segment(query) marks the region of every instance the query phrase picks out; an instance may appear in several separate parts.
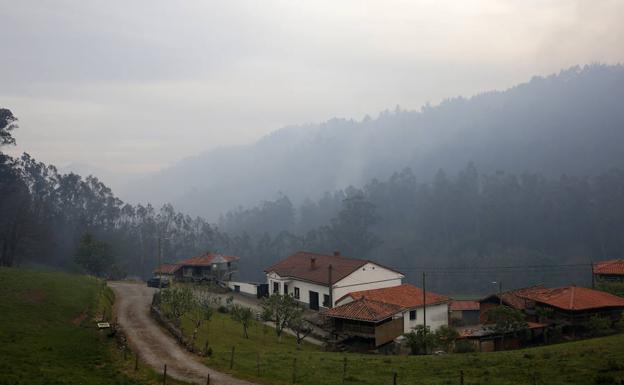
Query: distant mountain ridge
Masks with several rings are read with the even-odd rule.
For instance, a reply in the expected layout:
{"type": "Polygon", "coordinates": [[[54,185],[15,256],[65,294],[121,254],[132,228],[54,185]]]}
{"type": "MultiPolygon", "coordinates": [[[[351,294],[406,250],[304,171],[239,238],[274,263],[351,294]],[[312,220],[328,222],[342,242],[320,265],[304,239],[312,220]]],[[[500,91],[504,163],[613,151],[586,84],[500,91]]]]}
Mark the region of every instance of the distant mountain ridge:
{"type": "Polygon", "coordinates": [[[361,121],[334,119],[318,124],[285,127],[267,135],[251,145],[216,149],[182,161],[158,173],[132,181],[121,195],[132,201],[171,202],[180,210],[214,219],[221,213],[238,206],[254,205],[263,200],[273,199],[280,193],[289,196],[295,204],[307,197],[317,199],[322,193],[352,185],[361,185],[373,178],[383,178],[405,167],[410,167],[418,178],[428,179],[441,167],[451,174],[472,161],[480,171],[538,172],[552,176],[564,174],[585,175],[616,167],[624,167],[624,66],[593,65],[572,68],[547,77],[537,77],[507,90],[487,92],[468,99],[460,97],[447,100],[435,107],[425,106],[419,111],[384,111],[376,119],[366,118],[361,121]]]}

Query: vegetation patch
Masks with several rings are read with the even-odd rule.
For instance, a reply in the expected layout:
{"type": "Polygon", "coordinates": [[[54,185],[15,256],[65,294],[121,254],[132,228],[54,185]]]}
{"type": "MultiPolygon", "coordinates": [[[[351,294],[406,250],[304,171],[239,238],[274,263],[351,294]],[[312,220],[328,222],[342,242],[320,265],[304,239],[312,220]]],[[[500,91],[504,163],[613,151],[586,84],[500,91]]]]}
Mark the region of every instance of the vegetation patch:
{"type": "MultiPolygon", "coordinates": [[[[107,337],[107,331],[98,331],[93,320],[102,317],[110,320],[114,294],[99,280],[86,276],[52,272],[37,272],[29,270],[10,268],[0,268],[0,374],[0,385],[55,384],[107,385],[112,384],[162,384],[161,377],[140,363],[139,370],[134,371],[134,356],[129,352],[124,356],[112,339],[107,337]]],[[[179,383],[168,379],[167,384],[179,383]]]]}
{"type": "MultiPolygon", "coordinates": [[[[465,384],[511,385],[522,384],[541,384],[556,385],[610,383],[624,379],[624,373],[619,362],[624,362],[624,334],[521,350],[490,353],[474,353],[419,356],[391,356],[337,353],[326,352],[320,347],[305,342],[298,346],[295,337],[282,333],[281,340],[276,335],[275,329],[258,321],[252,322],[247,329],[247,339],[243,326],[229,313],[214,312],[210,318],[199,327],[194,345],[198,351],[210,350],[210,354],[203,359],[209,367],[260,383],[273,384],[335,385],[349,384],[369,385],[391,384],[395,373],[399,384],[437,385],[459,383],[462,371],[465,384]]],[[[195,323],[184,314],[179,321],[185,335],[190,336],[195,332],[195,323]]]]}

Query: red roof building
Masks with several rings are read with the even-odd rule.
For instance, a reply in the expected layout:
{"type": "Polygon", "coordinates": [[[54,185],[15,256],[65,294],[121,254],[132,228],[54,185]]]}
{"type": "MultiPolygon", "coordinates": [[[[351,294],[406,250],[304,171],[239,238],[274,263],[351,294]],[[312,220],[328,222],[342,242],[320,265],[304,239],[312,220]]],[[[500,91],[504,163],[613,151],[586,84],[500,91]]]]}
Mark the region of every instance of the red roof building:
{"type": "MultiPolygon", "coordinates": [[[[398,286],[360,291],[350,293],[337,300],[338,304],[347,302],[349,300],[357,300],[363,298],[376,301],[397,305],[404,309],[411,309],[423,306],[423,290],[410,284],[403,284],[398,286]]],[[[444,303],[450,301],[449,297],[430,292],[425,292],[426,304],[429,305],[444,303]]]]}
{"type": "Polygon", "coordinates": [[[596,262],[592,264],[592,270],[596,281],[613,281],[620,282],[624,281],[624,259],[614,259],[616,260],[611,260],[596,262]]]}
{"type": "Polygon", "coordinates": [[[226,281],[230,281],[232,276],[237,270],[236,262],[241,259],[236,256],[229,256],[209,252],[204,254],[186,259],[173,264],[167,263],[162,264],[154,270],[154,275],[172,275],[176,280],[191,281],[210,281],[216,283],[220,283],[226,281]]]}
{"type": "Polygon", "coordinates": [[[624,309],[624,298],[602,291],[576,286],[565,287],[550,289],[540,292],[527,293],[526,298],[535,302],[565,311],[571,312],[613,308],[620,309],[624,309]]]}
{"type": "Polygon", "coordinates": [[[321,307],[330,308],[336,303],[335,299],[353,291],[382,287],[399,286],[405,276],[401,273],[373,261],[346,257],[337,252],[329,255],[300,251],[265,269],[270,292],[277,294],[292,294],[297,300],[308,305],[310,309],[317,310],[321,307]]]}

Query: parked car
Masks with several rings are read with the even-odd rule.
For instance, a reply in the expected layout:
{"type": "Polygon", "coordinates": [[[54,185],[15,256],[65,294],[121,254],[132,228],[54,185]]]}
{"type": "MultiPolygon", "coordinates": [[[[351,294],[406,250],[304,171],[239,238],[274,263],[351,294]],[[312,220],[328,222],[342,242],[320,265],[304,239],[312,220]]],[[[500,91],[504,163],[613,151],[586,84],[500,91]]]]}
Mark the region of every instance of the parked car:
{"type": "Polygon", "coordinates": [[[157,287],[165,288],[169,286],[169,279],[164,277],[153,277],[147,280],[147,285],[148,287],[152,287],[159,288],[157,287]]]}

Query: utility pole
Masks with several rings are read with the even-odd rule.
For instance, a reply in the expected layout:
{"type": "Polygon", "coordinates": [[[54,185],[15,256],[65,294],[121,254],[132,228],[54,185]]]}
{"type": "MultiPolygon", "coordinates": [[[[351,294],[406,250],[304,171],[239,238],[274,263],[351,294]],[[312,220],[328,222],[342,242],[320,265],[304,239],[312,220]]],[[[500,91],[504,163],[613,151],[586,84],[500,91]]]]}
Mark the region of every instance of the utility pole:
{"type": "Polygon", "coordinates": [[[329,308],[333,308],[333,291],[332,274],[332,270],[333,268],[331,264],[329,264],[328,269],[328,275],[329,295],[329,302],[328,306],[329,308]]]}
{"type": "Polygon", "coordinates": [[[158,241],[158,269],[157,267],[158,274],[158,289],[160,293],[162,286],[162,271],[161,262],[162,256],[161,237],[159,234],[158,241]]]}
{"type": "Polygon", "coordinates": [[[423,295],[423,336],[424,352],[426,355],[427,351],[427,347],[426,340],[427,331],[426,326],[427,328],[426,321],[426,274],[424,271],[422,274],[422,279],[423,289],[422,287],[423,295]]]}
{"type": "Polygon", "coordinates": [[[595,289],[595,280],[594,267],[594,263],[592,260],[591,265],[591,277],[592,289],[595,289]]]}

